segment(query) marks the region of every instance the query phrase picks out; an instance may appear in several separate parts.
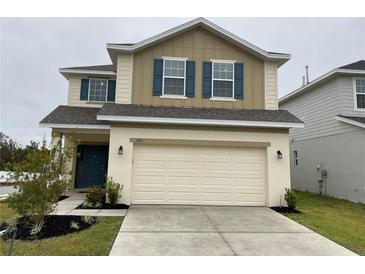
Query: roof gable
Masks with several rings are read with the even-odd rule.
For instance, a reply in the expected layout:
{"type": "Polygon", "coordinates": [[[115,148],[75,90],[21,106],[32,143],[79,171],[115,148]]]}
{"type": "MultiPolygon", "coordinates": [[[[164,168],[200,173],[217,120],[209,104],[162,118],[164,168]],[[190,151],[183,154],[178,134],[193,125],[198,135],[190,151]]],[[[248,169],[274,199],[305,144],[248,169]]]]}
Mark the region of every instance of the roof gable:
{"type": "Polygon", "coordinates": [[[264,50],[233,34],[213,23],[209,21],[204,18],[198,18],[178,26],[174,28],[161,33],[144,40],[135,44],[126,44],[108,43],[107,48],[113,62],[117,61],[116,60],[117,52],[121,52],[132,53],[136,52],[182,33],[188,31],[197,27],[200,27],[209,31],[223,39],[264,60],[277,61],[279,66],[287,62],[290,58],[290,54],[270,52],[264,50]]]}

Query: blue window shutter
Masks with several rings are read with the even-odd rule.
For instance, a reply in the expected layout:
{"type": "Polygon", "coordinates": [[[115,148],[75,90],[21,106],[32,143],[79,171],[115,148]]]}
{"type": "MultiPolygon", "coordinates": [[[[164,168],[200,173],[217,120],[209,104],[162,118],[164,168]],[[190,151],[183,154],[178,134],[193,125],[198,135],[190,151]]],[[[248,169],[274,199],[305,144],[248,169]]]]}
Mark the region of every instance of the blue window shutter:
{"type": "Polygon", "coordinates": [[[203,80],[202,93],[202,97],[205,98],[211,98],[212,88],[212,62],[203,62],[203,80]]]}
{"type": "Polygon", "coordinates": [[[81,79],[80,97],[80,100],[88,100],[89,86],[89,79],[81,79]]]}
{"type": "Polygon", "coordinates": [[[237,99],[243,99],[244,89],[244,85],[243,81],[244,77],[244,68],[243,63],[235,63],[234,72],[234,82],[235,80],[234,87],[234,98],[237,99]]]}
{"type": "Polygon", "coordinates": [[[107,99],[108,102],[115,102],[115,97],[116,85],[116,81],[114,80],[108,80],[108,84],[107,99]]]}
{"type": "Polygon", "coordinates": [[[154,59],[153,76],[153,96],[161,96],[162,94],[162,90],[163,72],[163,59],[154,59]]]}
{"type": "Polygon", "coordinates": [[[195,61],[186,61],[186,96],[189,97],[194,97],[195,95],[195,61]]]}

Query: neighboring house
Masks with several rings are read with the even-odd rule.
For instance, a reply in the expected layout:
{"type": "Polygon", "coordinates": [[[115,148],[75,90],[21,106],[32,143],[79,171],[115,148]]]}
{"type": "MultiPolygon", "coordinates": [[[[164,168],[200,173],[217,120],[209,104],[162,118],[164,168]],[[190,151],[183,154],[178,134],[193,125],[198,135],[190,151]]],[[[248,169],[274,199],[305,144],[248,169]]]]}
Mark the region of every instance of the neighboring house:
{"type": "Polygon", "coordinates": [[[277,95],[277,69],[290,59],[290,55],[265,51],[232,34],[203,18],[199,18],[135,44],[106,44],[113,64],[109,65],[60,69],[61,74],[69,81],[68,105],[58,107],[39,123],[43,126],[51,127],[54,142],[58,144],[61,137],[79,152],[72,162],[74,187],[80,189],[103,184],[107,175],[123,185],[122,202],[129,204],[191,204],[226,205],[276,206],[283,202],[284,189],[290,186],[289,147],[289,128],[303,126],[302,122],[286,110],[278,110],[277,95]]]}
{"type": "Polygon", "coordinates": [[[291,171],[291,177],[292,187],[296,189],[325,194],[358,202],[365,202],[365,60],[357,62],[335,69],[304,86],[294,91],[280,99],[279,104],[280,108],[289,111],[306,123],[304,129],[290,129],[291,171]]]}

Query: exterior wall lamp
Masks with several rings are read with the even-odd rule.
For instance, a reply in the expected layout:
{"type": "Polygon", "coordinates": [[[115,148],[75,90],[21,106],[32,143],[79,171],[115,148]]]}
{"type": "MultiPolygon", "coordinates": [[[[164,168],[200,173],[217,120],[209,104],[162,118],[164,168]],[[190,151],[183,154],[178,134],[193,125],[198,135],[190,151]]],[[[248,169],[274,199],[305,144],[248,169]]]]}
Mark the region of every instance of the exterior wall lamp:
{"type": "Polygon", "coordinates": [[[123,153],[123,146],[119,146],[118,153],[120,155],[124,154],[123,153]]]}
{"type": "Polygon", "coordinates": [[[278,159],[282,159],[282,153],[279,149],[277,152],[277,157],[278,159]]]}

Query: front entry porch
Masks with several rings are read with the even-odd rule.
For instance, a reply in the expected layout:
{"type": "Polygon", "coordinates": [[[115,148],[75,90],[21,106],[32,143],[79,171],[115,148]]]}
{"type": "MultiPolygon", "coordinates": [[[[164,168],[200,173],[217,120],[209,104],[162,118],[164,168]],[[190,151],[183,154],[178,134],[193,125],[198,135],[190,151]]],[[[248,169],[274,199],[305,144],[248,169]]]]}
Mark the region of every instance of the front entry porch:
{"type": "Polygon", "coordinates": [[[71,188],[79,191],[81,190],[85,190],[93,186],[105,187],[108,169],[109,147],[110,131],[103,129],[98,130],[76,129],[53,129],[52,135],[53,139],[53,144],[61,144],[65,147],[70,148],[73,152],[72,158],[69,163],[69,167],[72,184],[71,188]]]}

